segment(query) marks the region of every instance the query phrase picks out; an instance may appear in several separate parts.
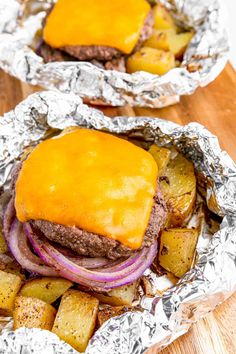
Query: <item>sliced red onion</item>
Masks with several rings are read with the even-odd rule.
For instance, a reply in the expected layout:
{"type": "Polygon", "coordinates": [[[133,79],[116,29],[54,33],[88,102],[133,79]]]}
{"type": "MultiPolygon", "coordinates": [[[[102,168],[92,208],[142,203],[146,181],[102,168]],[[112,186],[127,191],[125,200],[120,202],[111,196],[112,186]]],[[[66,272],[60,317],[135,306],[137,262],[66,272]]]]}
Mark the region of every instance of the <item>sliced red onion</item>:
{"type": "Polygon", "coordinates": [[[8,203],[4,211],[2,223],[2,229],[3,235],[6,241],[8,242],[11,226],[15,218],[16,213],[15,211],[14,202],[14,198],[12,197],[8,203]]]}
{"type": "Polygon", "coordinates": [[[49,276],[56,276],[59,274],[55,270],[45,265],[43,261],[38,257],[32,253],[28,244],[26,236],[24,233],[22,224],[16,219],[15,219],[10,230],[8,242],[10,250],[14,257],[17,261],[23,268],[35,273],[42,275],[49,276]]]}
{"type": "MultiPolygon", "coordinates": [[[[87,279],[104,282],[107,282],[123,278],[127,275],[133,272],[139,265],[139,264],[143,263],[143,258],[145,258],[146,250],[144,249],[137,253],[135,257],[133,257],[133,261],[130,266],[126,266],[122,271],[117,271],[115,268],[114,272],[108,272],[110,273],[99,271],[91,271],[79,266],[73,262],[56,249],[45,239],[42,245],[46,252],[58,263],[64,268],[68,269],[72,272],[81,276],[87,279]]],[[[34,232],[31,226],[27,223],[23,225],[27,233],[29,233],[29,228],[32,235],[34,232]]]]}
{"type": "Polygon", "coordinates": [[[57,246],[52,246],[45,237],[38,236],[34,231],[29,223],[24,224],[24,233],[22,229],[22,224],[16,220],[13,222],[15,215],[14,201],[12,197],[5,210],[3,221],[3,228],[4,236],[8,241],[11,252],[23,268],[41,275],[52,276],[59,275],[72,281],[80,284],[89,288],[96,289],[102,291],[108,291],[114,288],[131,283],[142,276],[144,272],[151,264],[156,256],[157,248],[157,241],[149,248],[144,248],[125,260],[111,261],[104,258],[97,258],[77,257],[71,252],[57,246]],[[39,256],[39,258],[31,252],[25,233],[26,233],[29,240],[35,251],[39,256]]]}
{"type": "MultiPolygon", "coordinates": [[[[94,269],[96,268],[103,267],[110,264],[109,260],[105,258],[94,258],[82,257],[78,257],[69,254],[73,252],[71,252],[60,246],[55,247],[60,249],[59,250],[75,263],[83,267],[90,269],[94,269]],[[68,255],[66,254],[69,253],[68,255]]],[[[8,241],[11,227],[16,215],[14,204],[14,198],[12,197],[8,203],[4,211],[3,221],[3,225],[2,229],[5,240],[8,241]]],[[[35,259],[31,261],[35,263],[35,259]]],[[[31,253],[35,258],[37,256],[35,256],[31,253]]]]}
{"type": "Polygon", "coordinates": [[[128,258],[124,260],[123,259],[121,260],[119,259],[111,263],[109,264],[111,265],[104,267],[106,268],[98,268],[95,270],[105,272],[119,271],[124,269],[128,267],[133,264],[136,260],[139,253],[138,251],[128,258]]]}
{"type": "Polygon", "coordinates": [[[75,256],[71,251],[67,249],[62,246],[53,244],[53,247],[65,256],[70,260],[78,265],[88,269],[94,269],[105,272],[109,272],[114,269],[117,270],[121,270],[131,265],[134,261],[137,255],[137,253],[134,254],[130,257],[124,260],[122,257],[122,259],[114,260],[113,261],[106,258],[92,258],[81,256],[75,256]]]}
{"type": "Polygon", "coordinates": [[[73,252],[67,249],[62,246],[58,245],[54,245],[52,246],[56,249],[70,260],[76,264],[80,266],[88,269],[92,269],[101,268],[111,264],[111,262],[109,259],[100,257],[92,258],[80,256],[75,255],[73,252]]]}
{"type": "Polygon", "coordinates": [[[119,271],[111,273],[111,274],[88,270],[78,266],[69,260],[52,246],[46,239],[43,240],[35,233],[30,224],[24,224],[24,229],[36,253],[48,264],[58,270],[60,275],[72,281],[91,288],[104,291],[108,291],[114,288],[131,283],[141,277],[146,269],[150,266],[156,256],[157,248],[157,241],[149,248],[145,248],[136,255],[136,261],[129,267],[125,268],[123,272],[119,271]]]}

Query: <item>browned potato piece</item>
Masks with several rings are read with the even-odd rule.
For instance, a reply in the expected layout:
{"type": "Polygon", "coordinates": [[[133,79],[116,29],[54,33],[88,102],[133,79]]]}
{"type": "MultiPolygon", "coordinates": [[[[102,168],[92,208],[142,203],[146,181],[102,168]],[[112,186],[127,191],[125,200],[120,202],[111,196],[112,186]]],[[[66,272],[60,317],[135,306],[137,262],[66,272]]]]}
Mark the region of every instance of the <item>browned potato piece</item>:
{"type": "Polygon", "coordinates": [[[182,57],[187,47],[193,36],[193,33],[191,32],[184,32],[186,33],[174,34],[170,34],[168,39],[169,41],[169,50],[175,55],[176,59],[178,59],[182,57]]]}
{"type": "Polygon", "coordinates": [[[93,292],[92,295],[96,297],[99,301],[103,303],[108,304],[115,306],[126,305],[131,306],[136,294],[137,284],[137,282],[134,282],[134,283],[116,288],[106,293],[101,293],[93,292]]]}
{"type": "Polygon", "coordinates": [[[191,267],[195,253],[196,245],[198,238],[198,230],[194,229],[168,229],[162,231],[161,238],[159,254],[159,262],[161,266],[172,273],[177,277],[182,277],[191,267]]]}
{"type": "Polygon", "coordinates": [[[168,206],[169,210],[169,216],[168,227],[174,227],[183,226],[188,220],[192,212],[194,205],[196,197],[196,177],[195,177],[193,164],[189,161],[181,154],[177,154],[175,158],[171,159],[160,181],[160,187],[168,206]]]}
{"type": "Polygon", "coordinates": [[[14,330],[21,327],[32,328],[39,328],[49,330],[53,329],[52,328],[56,313],[56,310],[50,305],[39,299],[31,297],[17,296],[15,302],[15,307],[13,312],[14,330]]]}
{"type": "Polygon", "coordinates": [[[170,46],[169,39],[172,34],[175,34],[175,30],[173,29],[160,30],[154,29],[153,32],[152,36],[144,42],[144,46],[163,50],[168,51],[170,51],[170,46]]]}
{"type": "Polygon", "coordinates": [[[0,314],[5,315],[12,315],[12,313],[14,306],[15,299],[20,288],[21,284],[21,278],[17,275],[9,273],[2,271],[0,271],[0,314]]]}
{"type": "Polygon", "coordinates": [[[0,270],[6,272],[6,273],[10,273],[19,276],[22,280],[26,280],[25,279],[24,271],[18,263],[6,254],[3,254],[0,258],[4,257],[4,261],[0,260],[0,270]]]}
{"type": "Polygon", "coordinates": [[[55,321],[53,326],[52,331],[56,334],[63,340],[70,344],[73,347],[80,352],[84,352],[87,346],[88,342],[92,335],[96,324],[98,309],[99,301],[95,298],[85,293],[81,292],[77,290],[68,290],[63,296],[61,301],[55,321]]]}
{"type": "Polygon", "coordinates": [[[157,146],[158,145],[153,144],[148,151],[154,158],[157,164],[158,168],[158,175],[161,176],[162,176],[166,168],[171,156],[171,152],[169,149],[157,146]]]}
{"type": "Polygon", "coordinates": [[[67,291],[73,284],[71,281],[62,278],[48,277],[41,277],[43,278],[39,278],[31,280],[24,284],[24,285],[21,289],[19,295],[38,298],[45,302],[50,304],[54,302],[55,301],[67,291]]]}
{"type": "Polygon", "coordinates": [[[159,75],[163,75],[173,68],[175,67],[175,58],[173,53],[153,48],[146,47],[142,47],[141,49],[132,55],[127,59],[127,72],[132,73],[139,71],[145,71],[150,73],[159,75]]]}
{"type": "Polygon", "coordinates": [[[116,306],[114,307],[110,306],[106,306],[106,307],[98,311],[98,323],[99,327],[105,322],[111,318],[114,317],[119,316],[129,311],[132,311],[133,309],[126,306],[116,306]]]}
{"type": "Polygon", "coordinates": [[[2,254],[6,253],[8,249],[4,238],[2,232],[2,230],[0,230],[0,254],[2,254]]]}

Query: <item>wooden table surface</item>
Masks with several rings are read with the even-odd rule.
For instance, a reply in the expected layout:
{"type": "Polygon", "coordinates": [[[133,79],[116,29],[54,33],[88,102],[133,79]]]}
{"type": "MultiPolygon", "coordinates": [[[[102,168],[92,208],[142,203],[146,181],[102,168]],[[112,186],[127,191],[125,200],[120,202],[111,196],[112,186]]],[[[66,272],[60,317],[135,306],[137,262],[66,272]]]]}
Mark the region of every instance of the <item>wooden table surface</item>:
{"type": "MultiPolygon", "coordinates": [[[[132,115],[141,115],[157,117],[171,120],[180,124],[186,124],[192,121],[196,121],[204,125],[213,133],[218,136],[222,147],[230,154],[236,162],[236,74],[233,68],[228,64],[220,76],[211,84],[207,87],[198,89],[194,95],[182,97],[180,104],[161,109],[151,109],[141,108],[133,109],[129,107],[119,108],[104,108],[102,109],[106,114],[111,116],[119,114],[132,115]]],[[[218,307],[215,311],[207,315],[205,318],[194,324],[188,333],[178,339],[167,348],[160,353],[165,354],[236,354],[236,293],[223,304],[218,307]]],[[[38,90],[37,88],[21,83],[17,80],[0,71],[0,115],[10,110],[18,103],[29,94],[38,90]]],[[[154,347],[146,353],[151,354],[157,353],[157,349],[154,347]]]]}

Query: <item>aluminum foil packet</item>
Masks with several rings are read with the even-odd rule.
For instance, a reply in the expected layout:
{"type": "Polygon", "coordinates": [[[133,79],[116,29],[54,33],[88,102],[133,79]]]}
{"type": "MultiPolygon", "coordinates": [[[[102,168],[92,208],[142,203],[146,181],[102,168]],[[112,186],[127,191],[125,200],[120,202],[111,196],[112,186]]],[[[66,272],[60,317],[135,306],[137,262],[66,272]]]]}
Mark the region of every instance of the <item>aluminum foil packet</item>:
{"type": "MultiPolygon", "coordinates": [[[[111,118],[107,117],[100,111],[86,106],[78,96],[47,91],[31,95],[14,109],[0,118],[0,184],[2,188],[7,189],[10,173],[15,163],[24,151],[25,147],[36,144],[47,135],[51,128],[61,130],[71,126],[77,126],[106,131],[139,139],[144,142],[153,143],[163,146],[173,146],[194,163],[199,189],[202,189],[208,207],[216,221],[210,224],[203,222],[197,248],[197,263],[176,285],[161,293],[157,291],[161,277],[149,270],[145,271],[145,276],[151,280],[154,295],[141,294],[140,302],[143,312],[129,312],[109,320],[95,333],[86,350],[86,354],[141,354],[149,347],[155,344],[158,349],[162,349],[178,337],[186,332],[192,324],[213,309],[231,295],[236,287],[236,166],[228,154],[220,149],[217,138],[202,126],[196,123],[191,123],[185,126],[181,126],[169,121],[156,118],[140,117],[119,117],[111,118]]],[[[11,354],[24,353],[47,354],[55,353],[72,354],[77,352],[52,333],[38,329],[28,329],[22,328],[14,332],[10,330],[11,324],[10,319],[0,318],[0,322],[5,329],[0,337],[0,354],[11,354]]]]}
{"type": "Polygon", "coordinates": [[[40,56],[35,54],[36,38],[42,29],[44,18],[55,0],[31,0],[23,1],[21,5],[17,0],[0,0],[0,68],[21,80],[34,85],[39,85],[47,89],[59,90],[64,93],[75,93],[89,102],[118,106],[126,104],[136,106],[163,107],[178,102],[180,96],[192,94],[200,86],[205,86],[216,78],[225,66],[229,52],[229,42],[226,28],[225,12],[221,0],[160,0],[173,15],[180,26],[187,29],[192,29],[195,33],[185,54],[181,66],[173,69],[163,76],[159,76],[143,72],[138,72],[131,75],[126,73],[104,70],[87,62],[55,62],[45,64],[40,56]]]}

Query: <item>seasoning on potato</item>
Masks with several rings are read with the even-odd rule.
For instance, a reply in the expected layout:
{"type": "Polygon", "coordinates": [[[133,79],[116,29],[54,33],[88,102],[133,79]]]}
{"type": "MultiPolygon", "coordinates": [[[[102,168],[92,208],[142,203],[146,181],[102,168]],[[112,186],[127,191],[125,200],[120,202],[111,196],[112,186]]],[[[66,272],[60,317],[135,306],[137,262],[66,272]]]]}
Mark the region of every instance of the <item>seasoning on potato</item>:
{"type": "Polygon", "coordinates": [[[12,312],[14,307],[15,299],[20,288],[21,284],[22,281],[20,276],[2,271],[0,271],[0,314],[3,315],[12,315],[12,312]]]}
{"type": "Polygon", "coordinates": [[[169,51],[170,50],[170,46],[169,39],[172,33],[176,34],[175,33],[175,30],[171,29],[160,30],[154,29],[151,37],[144,42],[145,46],[163,50],[165,51],[169,51]]]}
{"type": "Polygon", "coordinates": [[[196,179],[193,164],[189,161],[181,154],[177,154],[175,158],[171,159],[166,168],[160,180],[160,187],[168,206],[169,210],[169,216],[168,227],[180,227],[185,225],[191,215],[194,205],[196,198],[196,179]]]}
{"type": "Polygon", "coordinates": [[[170,52],[166,52],[158,49],[146,47],[142,47],[142,48],[127,59],[127,70],[129,73],[133,73],[137,71],[146,71],[153,74],[162,75],[166,73],[171,69],[175,67],[175,59],[174,54],[170,52]]]}
{"type": "Polygon", "coordinates": [[[68,290],[63,296],[58,310],[54,324],[52,330],[53,333],[57,334],[60,338],[68,343],[80,352],[84,352],[87,346],[88,342],[92,335],[95,328],[98,310],[98,306],[99,302],[96,298],[88,294],[81,292],[77,290],[68,290]]]}
{"type": "Polygon", "coordinates": [[[198,230],[194,229],[167,229],[162,231],[161,235],[161,239],[158,259],[161,266],[172,273],[177,277],[182,277],[191,267],[194,257],[197,242],[198,238],[198,230]]]}
{"type": "Polygon", "coordinates": [[[39,328],[47,330],[51,330],[55,319],[56,311],[52,306],[39,299],[31,297],[17,296],[15,303],[15,307],[13,313],[13,319],[14,321],[13,326],[14,330],[15,330],[21,327],[32,328],[39,328]]]}
{"type": "Polygon", "coordinates": [[[124,305],[131,306],[134,299],[137,291],[137,286],[138,284],[139,283],[135,282],[128,285],[125,285],[112,290],[106,293],[93,292],[92,295],[99,299],[100,302],[111,305],[116,306],[124,305]]]}
{"type": "Polygon", "coordinates": [[[40,299],[45,302],[51,304],[55,301],[67,291],[73,284],[72,282],[66,279],[61,278],[49,277],[45,277],[41,278],[38,278],[30,280],[24,284],[20,291],[19,295],[30,297],[32,297],[40,299]]]}

